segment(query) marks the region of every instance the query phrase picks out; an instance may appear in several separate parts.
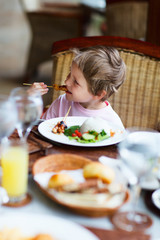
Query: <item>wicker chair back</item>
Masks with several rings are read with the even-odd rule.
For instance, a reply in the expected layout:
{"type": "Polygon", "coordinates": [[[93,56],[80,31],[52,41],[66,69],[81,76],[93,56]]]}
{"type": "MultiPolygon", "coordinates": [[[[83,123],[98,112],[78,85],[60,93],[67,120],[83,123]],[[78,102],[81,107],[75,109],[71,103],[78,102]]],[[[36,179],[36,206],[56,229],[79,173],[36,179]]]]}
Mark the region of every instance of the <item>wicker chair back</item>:
{"type": "MultiPolygon", "coordinates": [[[[160,47],[142,41],[119,37],[97,36],[99,37],[84,37],[55,42],[52,49],[53,59],[53,83],[59,84],[63,84],[69,71],[72,61],[73,56],[69,49],[75,47],[82,48],[97,45],[113,46],[117,48],[127,67],[127,75],[125,83],[120,88],[116,94],[113,95],[108,99],[114,109],[120,117],[125,127],[130,127],[135,126],[151,128],[160,130],[160,47]]],[[[57,98],[63,92],[55,92],[54,90],[53,100],[57,98]]]]}

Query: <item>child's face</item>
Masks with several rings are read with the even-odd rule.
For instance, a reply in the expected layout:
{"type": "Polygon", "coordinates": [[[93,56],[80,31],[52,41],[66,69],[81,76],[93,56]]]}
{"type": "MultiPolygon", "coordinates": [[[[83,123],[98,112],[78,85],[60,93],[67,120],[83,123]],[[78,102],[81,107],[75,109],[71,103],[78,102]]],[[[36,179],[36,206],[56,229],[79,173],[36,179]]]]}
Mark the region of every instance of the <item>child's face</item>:
{"type": "Polygon", "coordinates": [[[68,101],[72,101],[82,103],[88,103],[93,100],[94,96],[88,90],[88,88],[86,80],[83,75],[82,71],[78,68],[76,63],[73,62],[71,67],[71,71],[66,80],[65,81],[66,87],[67,85],[68,92],[66,92],[66,96],[68,101]]]}

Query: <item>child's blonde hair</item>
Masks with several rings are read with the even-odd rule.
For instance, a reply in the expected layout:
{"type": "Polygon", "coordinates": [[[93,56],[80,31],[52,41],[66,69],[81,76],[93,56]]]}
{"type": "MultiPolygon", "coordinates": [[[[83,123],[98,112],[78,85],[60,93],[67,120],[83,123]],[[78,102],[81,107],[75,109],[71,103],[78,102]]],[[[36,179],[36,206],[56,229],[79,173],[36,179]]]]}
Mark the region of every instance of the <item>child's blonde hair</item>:
{"type": "Polygon", "coordinates": [[[118,50],[112,47],[99,46],[95,46],[93,47],[81,49],[72,49],[72,50],[75,54],[75,56],[73,60],[77,65],[78,67],[82,72],[87,82],[88,86],[88,90],[94,95],[99,95],[103,89],[106,91],[106,95],[100,101],[104,101],[108,98],[115,92],[117,92],[117,89],[121,86],[125,79],[126,72],[126,68],[125,64],[119,54],[118,50]]]}

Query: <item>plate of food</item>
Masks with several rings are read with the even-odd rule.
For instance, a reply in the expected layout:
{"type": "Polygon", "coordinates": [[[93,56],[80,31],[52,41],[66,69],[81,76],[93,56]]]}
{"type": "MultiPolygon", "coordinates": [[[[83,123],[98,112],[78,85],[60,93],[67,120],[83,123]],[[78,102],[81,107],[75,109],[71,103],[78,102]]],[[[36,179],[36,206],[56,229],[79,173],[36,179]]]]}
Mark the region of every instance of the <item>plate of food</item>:
{"type": "Polygon", "coordinates": [[[3,217],[0,218],[0,239],[15,240],[21,240],[19,239],[28,240],[43,240],[41,239],[50,240],[81,240],[83,239],[98,240],[98,239],[94,234],[83,227],[75,223],[65,219],[58,217],[41,214],[25,213],[17,213],[3,214],[3,217]]]}
{"type": "Polygon", "coordinates": [[[74,146],[91,147],[97,147],[110,145],[118,143],[123,140],[126,136],[126,132],[125,129],[108,122],[103,119],[96,117],[95,118],[91,117],[90,118],[86,117],[68,117],[64,122],[64,118],[60,117],[61,118],[55,118],[47,120],[43,122],[38,126],[38,130],[41,135],[48,139],[58,143],[70,145],[74,146]]]}
{"type": "Polygon", "coordinates": [[[98,162],[94,162],[86,158],[73,154],[53,154],[41,158],[34,163],[32,170],[33,178],[36,183],[42,192],[55,202],[65,207],[78,214],[83,215],[90,217],[100,217],[104,216],[111,215],[127,202],[129,198],[129,194],[124,185],[116,181],[115,170],[98,162]]]}

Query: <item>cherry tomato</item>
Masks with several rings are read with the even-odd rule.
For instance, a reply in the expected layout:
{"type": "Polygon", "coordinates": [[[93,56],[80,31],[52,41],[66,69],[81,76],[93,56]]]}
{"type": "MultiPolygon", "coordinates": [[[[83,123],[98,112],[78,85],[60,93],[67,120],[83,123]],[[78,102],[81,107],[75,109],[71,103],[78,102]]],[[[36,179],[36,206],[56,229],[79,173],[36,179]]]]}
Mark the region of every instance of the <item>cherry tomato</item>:
{"type": "Polygon", "coordinates": [[[80,132],[77,130],[75,130],[75,134],[79,137],[83,136],[82,135],[81,132],[80,132]]]}
{"type": "Polygon", "coordinates": [[[78,135],[76,133],[72,133],[72,137],[76,137],[78,135]]]}

